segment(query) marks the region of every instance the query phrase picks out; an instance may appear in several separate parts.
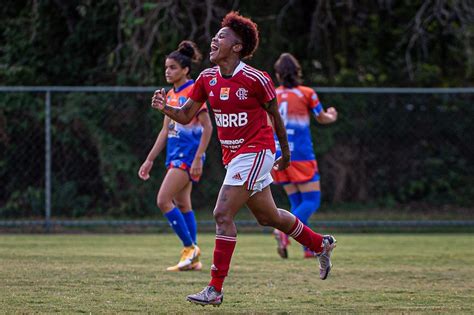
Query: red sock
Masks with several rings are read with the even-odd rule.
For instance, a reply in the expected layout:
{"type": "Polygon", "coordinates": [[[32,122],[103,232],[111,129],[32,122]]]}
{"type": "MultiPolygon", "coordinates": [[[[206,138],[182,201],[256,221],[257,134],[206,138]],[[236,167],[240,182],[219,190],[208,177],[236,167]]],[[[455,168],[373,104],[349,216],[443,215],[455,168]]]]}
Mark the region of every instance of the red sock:
{"type": "Polygon", "coordinates": [[[322,242],[323,240],[323,236],[314,232],[310,228],[305,225],[297,218],[293,226],[287,234],[294,238],[298,242],[313,251],[319,254],[323,250],[323,246],[322,242]]]}
{"type": "Polygon", "coordinates": [[[213,264],[211,267],[211,280],[208,286],[214,286],[217,292],[221,292],[224,280],[228,273],[230,266],[231,259],[236,245],[237,240],[235,236],[216,235],[215,245],[213,259],[213,264]]]}

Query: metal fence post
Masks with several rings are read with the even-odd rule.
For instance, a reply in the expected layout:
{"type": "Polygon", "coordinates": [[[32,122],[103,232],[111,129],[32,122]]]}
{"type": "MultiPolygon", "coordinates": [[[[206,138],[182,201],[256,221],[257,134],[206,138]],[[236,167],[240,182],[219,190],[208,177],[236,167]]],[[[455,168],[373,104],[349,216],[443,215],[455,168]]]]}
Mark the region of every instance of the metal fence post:
{"type": "Polygon", "coordinates": [[[49,232],[51,223],[50,221],[51,217],[51,91],[47,89],[46,93],[45,106],[45,228],[46,232],[49,232]]]}

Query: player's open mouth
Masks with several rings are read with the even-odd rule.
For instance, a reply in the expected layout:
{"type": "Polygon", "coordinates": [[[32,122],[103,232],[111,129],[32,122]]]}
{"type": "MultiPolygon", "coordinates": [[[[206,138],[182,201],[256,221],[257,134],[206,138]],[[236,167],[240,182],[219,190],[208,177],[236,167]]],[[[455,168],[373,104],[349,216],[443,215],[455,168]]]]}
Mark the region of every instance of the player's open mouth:
{"type": "Polygon", "coordinates": [[[211,44],[210,48],[211,48],[210,52],[210,56],[214,55],[218,50],[218,46],[214,44],[211,44]]]}

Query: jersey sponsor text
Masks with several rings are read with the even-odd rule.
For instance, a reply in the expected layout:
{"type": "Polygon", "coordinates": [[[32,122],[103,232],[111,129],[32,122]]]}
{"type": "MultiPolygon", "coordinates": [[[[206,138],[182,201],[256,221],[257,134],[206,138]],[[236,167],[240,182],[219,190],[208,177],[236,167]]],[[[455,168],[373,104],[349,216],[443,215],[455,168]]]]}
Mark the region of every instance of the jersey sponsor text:
{"type": "Polygon", "coordinates": [[[223,128],[232,127],[241,127],[247,125],[248,121],[248,116],[246,112],[242,112],[238,113],[232,113],[228,114],[224,113],[215,113],[215,117],[216,125],[219,127],[225,127],[223,128]]]}

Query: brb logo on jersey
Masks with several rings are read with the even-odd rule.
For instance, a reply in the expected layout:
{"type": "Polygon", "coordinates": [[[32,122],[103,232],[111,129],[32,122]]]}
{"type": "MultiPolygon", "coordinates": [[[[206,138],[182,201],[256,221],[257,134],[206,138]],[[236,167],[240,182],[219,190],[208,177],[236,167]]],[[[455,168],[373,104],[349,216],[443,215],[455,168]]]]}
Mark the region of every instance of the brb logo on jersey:
{"type": "Polygon", "coordinates": [[[239,88],[236,93],[236,95],[239,99],[240,100],[246,100],[247,98],[248,92],[247,90],[243,88],[239,88]]]}
{"type": "Polygon", "coordinates": [[[224,101],[229,99],[230,89],[231,88],[225,87],[227,88],[222,87],[224,88],[221,88],[220,93],[220,99],[224,101]]]}
{"type": "Polygon", "coordinates": [[[214,77],[211,81],[210,79],[209,85],[212,86],[216,85],[217,81],[218,80],[214,77]]]}
{"type": "Polygon", "coordinates": [[[224,113],[215,113],[216,126],[220,127],[240,127],[245,126],[248,122],[247,113],[245,112],[241,112],[239,113],[232,113],[228,114],[224,113]]]}

